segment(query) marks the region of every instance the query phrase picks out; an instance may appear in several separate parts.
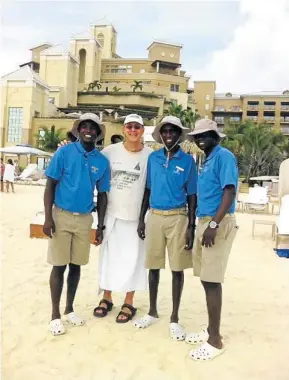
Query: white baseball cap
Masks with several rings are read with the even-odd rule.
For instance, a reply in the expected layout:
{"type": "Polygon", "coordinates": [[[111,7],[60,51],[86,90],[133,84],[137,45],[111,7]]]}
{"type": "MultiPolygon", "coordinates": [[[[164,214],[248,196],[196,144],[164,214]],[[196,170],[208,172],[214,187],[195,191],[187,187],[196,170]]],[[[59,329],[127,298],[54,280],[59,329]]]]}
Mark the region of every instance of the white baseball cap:
{"type": "Polygon", "coordinates": [[[144,125],[142,117],[136,114],[131,114],[127,115],[124,121],[124,125],[131,122],[135,122],[143,126],[144,125]]]}

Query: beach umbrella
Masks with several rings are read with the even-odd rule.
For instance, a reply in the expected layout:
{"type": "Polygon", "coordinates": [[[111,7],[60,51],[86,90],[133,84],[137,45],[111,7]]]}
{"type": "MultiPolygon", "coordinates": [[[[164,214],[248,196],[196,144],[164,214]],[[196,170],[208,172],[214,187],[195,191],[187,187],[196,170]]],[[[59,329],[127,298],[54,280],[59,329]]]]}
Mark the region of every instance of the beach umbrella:
{"type": "Polygon", "coordinates": [[[7,147],[1,148],[0,149],[0,153],[7,154],[24,155],[28,155],[46,157],[50,157],[54,154],[53,153],[47,152],[36,148],[18,145],[14,146],[7,147]]]}

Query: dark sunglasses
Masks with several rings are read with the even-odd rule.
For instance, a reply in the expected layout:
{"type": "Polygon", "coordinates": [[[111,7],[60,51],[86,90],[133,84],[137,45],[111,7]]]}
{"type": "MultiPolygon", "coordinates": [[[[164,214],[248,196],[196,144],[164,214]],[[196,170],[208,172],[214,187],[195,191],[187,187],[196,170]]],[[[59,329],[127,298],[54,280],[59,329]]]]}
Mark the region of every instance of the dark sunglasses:
{"type": "Polygon", "coordinates": [[[134,130],[139,130],[143,127],[142,126],[138,125],[132,125],[134,126],[130,125],[126,125],[125,128],[129,130],[136,129],[134,130]]]}

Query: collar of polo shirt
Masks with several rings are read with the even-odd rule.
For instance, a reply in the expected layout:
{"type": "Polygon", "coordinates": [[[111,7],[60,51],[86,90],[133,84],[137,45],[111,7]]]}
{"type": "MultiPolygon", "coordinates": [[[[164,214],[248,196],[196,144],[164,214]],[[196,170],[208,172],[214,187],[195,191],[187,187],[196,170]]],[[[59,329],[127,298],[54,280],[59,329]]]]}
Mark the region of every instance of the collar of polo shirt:
{"type": "Polygon", "coordinates": [[[213,159],[220,149],[220,145],[216,145],[209,155],[210,156],[206,157],[205,161],[207,161],[213,159]]]}
{"type": "MultiPolygon", "coordinates": [[[[157,151],[157,155],[158,157],[163,159],[166,160],[167,158],[165,154],[165,152],[164,148],[157,151]]],[[[177,152],[172,156],[171,155],[170,159],[175,158],[181,158],[181,157],[184,153],[180,147],[177,152]]]]}
{"type": "Polygon", "coordinates": [[[92,151],[86,151],[82,145],[78,140],[76,143],[75,141],[75,145],[78,151],[81,153],[88,155],[97,155],[99,153],[98,150],[94,148],[92,151]]]}

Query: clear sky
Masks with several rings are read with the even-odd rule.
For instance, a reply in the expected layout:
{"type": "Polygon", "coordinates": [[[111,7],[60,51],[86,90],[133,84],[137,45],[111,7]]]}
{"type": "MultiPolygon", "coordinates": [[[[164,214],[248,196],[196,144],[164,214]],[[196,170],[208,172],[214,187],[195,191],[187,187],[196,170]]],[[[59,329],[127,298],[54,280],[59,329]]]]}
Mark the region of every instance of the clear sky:
{"type": "Polygon", "coordinates": [[[105,17],[111,21],[118,33],[117,52],[120,56],[130,58],[139,58],[148,56],[146,49],[154,39],[183,44],[181,59],[182,67],[191,77],[191,85],[194,80],[217,80],[217,92],[249,92],[265,90],[289,90],[289,0],[191,1],[89,1],[5,1],[2,7],[1,34],[2,38],[1,61],[1,75],[17,69],[18,65],[31,59],[29,48],[43,42],[49,42],[62,45],[67,48],[71,36],[88,30],[91,23],[105,17]]]}

